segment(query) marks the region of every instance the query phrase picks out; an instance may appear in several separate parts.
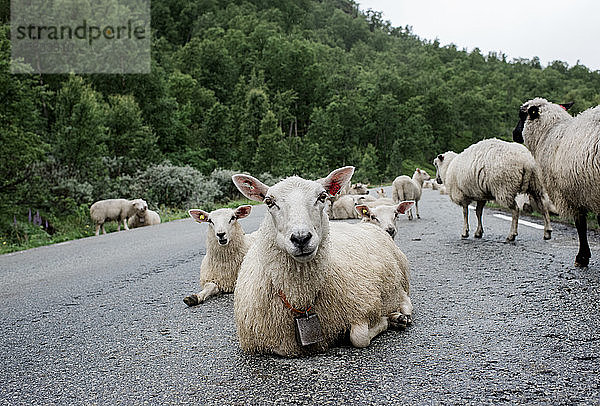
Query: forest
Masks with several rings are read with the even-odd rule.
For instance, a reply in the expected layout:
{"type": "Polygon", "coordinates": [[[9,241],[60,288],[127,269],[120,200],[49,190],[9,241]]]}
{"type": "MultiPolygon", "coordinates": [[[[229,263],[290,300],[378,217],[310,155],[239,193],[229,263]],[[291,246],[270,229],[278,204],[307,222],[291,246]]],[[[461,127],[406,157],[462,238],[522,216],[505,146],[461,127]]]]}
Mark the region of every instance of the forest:
{"type": "Polygon", "coordinates": [[[14,75],[10,73],[10,0],[0,0],[0,140],[0,239],[3,251],[14,250],[33,240],[43,242],[59,234],[64,239],[90,235],[89,205],[98,199],[143,197],[152,208],[163,210],[202,207],[237,198],[228,176],[235,172],[246,171],[268,182],[293,174],[317,179],[338,166],[356,165],[355,180],[377,184],[390,181],[400,174],[411,174],[417,166],[432,170],[431,162],[438,153],[453,150],[457,152],[484,138],[496,137],[509,140],[518,118],[517,109],[526,100],[540,96],[556,102],[574,101],[573,114],[600,103],[600,72],[559,61],[541,61],[537,58],[508,60],[506,54],[471,52],[414,35],[410,27],[394,27],[376,10],[361,11],[353,0],[152,0],[152,69],[150,74],[110,75],[14,75]]]}

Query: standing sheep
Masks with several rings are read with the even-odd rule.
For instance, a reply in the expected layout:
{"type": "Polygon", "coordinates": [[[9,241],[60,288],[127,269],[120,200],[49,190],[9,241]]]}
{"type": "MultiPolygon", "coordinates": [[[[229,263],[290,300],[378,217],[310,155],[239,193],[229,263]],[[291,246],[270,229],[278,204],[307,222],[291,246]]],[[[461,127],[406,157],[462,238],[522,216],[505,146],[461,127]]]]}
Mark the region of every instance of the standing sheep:
{"type": "Polygon", "coordinates": [[[199,223],[208,223],[208,227],[206,239],[206,254],[202,261],[200,268],[200,282],[203,288],[200,293],[188,296],[183,299],[188,306],[192,306],[202,303],[210,297],[222,293],[229,293],[233,292],[241,264],[250,246],[250,237],[246,234],[237,220],[247,217],[251,211],[252,206],[246,205],[235,209],[225,208],[216,210],[209,213],[199,209],[192,209],[188,211],[189,215],[199,223]]]}
{"type": "Polygon", "coordinates": [[[382,228],[385,231],[394,239],[397,232],[396,222],[398,215],[405,214],[407,210],[411,208],[414,203],[413,201],[404,201],[396,205],[383,205],[375,207],[370,207],[367,205],[359,205],[355,206],[355,210],[363,220],[361,221],[370,223],[382,228]]]}
{"type": "Polygon", "coordinates": [[[512,222],[507,241],[514,241],[517,234],[519,211],[515,199],[519,193],[527,193],[543,208],[544,224],[544,239],[550,239],[552,230],[547,208],[543,203],[544,190],[539,175],[539,170],[533,158],[527,149],[519,144],[502,141],[494,138],[484,140],[472,145],[459,154],[450,151],[438,156],[433,162],[437,169],[436,176],[437,182],[446,186],[449,197],[456,204],[463,207],[464,226],[461,238],[467,238],[469,234],[468,213],[468,206],[473,201],[477,201],[476,212],[478,224],[474,237],[481,238],[483,233],[482,218],[483,208],[488,200],[495,200],[501,205],[509,208],[512,212],[512,222]]]}
{"type": "Polygon", "coordinates": [[[571,107],[572,103],[563,105],[555,104],[541,98],[535,98],[523,104],[519,111],[519,121],[513,133],[513,140],[524,144],[531,152],[540,168],[541,176],[550,198],[561,216],[574,217],[579,239],[579,250],[575,260],[575,266],[583,267],[588,265],[591,254],[587,238],[587,212],[600,213],[600,189],[597,184],[600,179],[600,107],[591,108],[573,118],[566,110],[571,107]]]}
{"type": "Polygon", "coordinates": [[[107,221],[117,221],[118,225],[118,230],[119,232],[123,221],[124,229],[129,230],[127,222],[128,218],[133,217],[137,211],[143,210],[143,207],[147,207],[147,203],[141,199],[128,200],[124,199],[108,199],[95,202],[90,208],[90,216],[96,227],[95,235],[98,236],[101,227],[103,234],[106,234],[104,224],[107,221]]]}
{"type": "Polygon", "coordinates": [[[256,240],[242,263],[235,290],[234,307],[238,336],[242,350],[253,353],[273,353],[285,356],[296,356],[324,350],[333,345],[344,332],[348,330],[351,343],[357,347],[366,347],[374,337],[391,326],[404,327],[410,322],[412,307],[409,296],[408,262],[405,256],[383,230],[370,224],[330,223],[324,209],[328,194],[335,194],[352,175],[354,167],[345,167],[334,171],[321,182],[310,181],[295,176],[287,178],[270,188],[251,176],[233,175],[234,183],[246,197],[266,203],[268,212],[257,234],[256,240]]]}
{"type": "MultiPolygon", "coordinates": [[[[392,198],[395,203],[408,200],[413,200],[415,203],[416,218],[420,218],[418,206],[418,203],[421,197],[422,193],[423,182],[431,179],[430,175],[425,171],[417,168],[414,173],[412,179],[405,175],[399,176],[393,181],[392,188],[392,198]]],[[[412,207],[407,214],[408,219],[412,221],[412,207]]]]}

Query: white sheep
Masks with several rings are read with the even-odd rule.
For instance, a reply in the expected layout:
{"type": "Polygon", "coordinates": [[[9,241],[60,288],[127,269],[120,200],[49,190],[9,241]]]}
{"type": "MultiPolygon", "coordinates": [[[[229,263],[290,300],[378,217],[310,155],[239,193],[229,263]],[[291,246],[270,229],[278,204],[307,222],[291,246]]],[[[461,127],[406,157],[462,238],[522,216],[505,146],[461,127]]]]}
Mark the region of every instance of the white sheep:
{"type": "Polygon", "coordinates": [[[329,218],[333,220],[352,219],[358,218],[358,215],[354,208],[358,204],[363,204],[363,203],[376,201],[375,196],[365,195],[343,195],[333,202],[329,208],[328,212],[329,218]]]}
{"type": "Polygon", "coordinates": [[[369,193],[368,190],[368,186],[367,184],[359,183],[355,183],[357,184],[352,184],[350,188],[348,193],[354,195],[365,195],[369,193]]]}
{"type": "Polygon", "coordinates": [[[376,191],[377,195],[377,198],[387,198],[385,190],[382,188],[380,188],[380,189],[376,191]]]}
{"type": "Polygon", "coordinates": [[[371,224],[330,223],[324,209],[328,194],[335,194],[340,185],[352,176],[354,167],[345,167],[334,171],[322,182],[306,180],[295,176],[287,178],[270,188],[251,176],[233,175],[234,183],[247,198],[265,202],[268,210],[255,241],[242,263],[234,295],[234,311],[240,345],[244,351],[255,353],[273,353],[285,356],[296,356],[324,350],[336,343],[342,333],[348,330],[351,343],[357,347],[366,347],[375,336],[390,327],[403,327],[411,321],[412,305],[409,297],[408,264],[406,257],[383,230],[371,224]]]}
{"type": "Polygon", "coordinates": [[[589,109],[573,118],[566,110],[573,104],[558,105],[541,98],[535,98],[523,104],[519,111],[520,120],[513,132],[513,140],[524,144],[531,152],[540,168],[541,176],[551,200],[561,216],[574,218],[579,238],[579,251],[576,256],[575,266],[588,266],[591,255],[587,238],[587,212],[600,213],[600,190],[598,183],[600,176],[600,106],[589,109]]]}
{"type": "MultiPolygon", "coordinates": [[[[426,171],[417,168],[414,173],[412,179],[405,175],[399,176],[393,181],[392,188],[392,198],[395,204],[402,201],[411,200],[415,202],[416,217],[420,219],[418,204],[422,194],[423,182],[432,178],[426,171]]],[[[412,207],[407,214],[407,218],[412,221],[412,207]]]]}
{"type": "Polygon", "coordinates": [[[373,207],[371,207],[366,204],[355,206],[355,210],[363,220],[361,221],[370,223],[380,227],[390,235],[394,239],[397,232],[396,222],[398,215],[407,213],[405,212],[412,207],[414,203],[413,201],[404,201],[396,205],[384,205],[373,207]]]}
{"type": "Polygon", "coordinates": [[[459,154],[450,151],[440,155],[433,161],[437,169],[436,178],[437,182],[445,184],[449,196],[452,201],[463,208],[464,223],[463,227],[462,238],[467,238],[469,234],[468,213],[468,206],[473,201],[477,201],[476,212],[478,224],[474,237],[481,238],[483,233],[482,218],[483,208],[488,200],[496,200],[497,203],[510,209],[512,213],[512,222],[507,241],[513,241],[517,235],[517,231],[519,212],[515,199],[519,193],[528,193],[544,210],[544,239],[550,239],[552,230],[547,209],[543,202],[544,189],[539,176],[539,170],[533,158],[527,149],[521,145],[500,140],[494,138],[484,140],[472,145],[459,154]]]}
{"type": "Polygon", "coordinates": [[[147,203],[141,208],[137,209],[135,215],[129,218],[127,222],[129,228],[138,228],[140,227],[156,225],[161,223],[160,217],[158,213],[152,210],[148,209],[147,203]]]}
{"type": "Polygon", "coordinates": [[[108,199],[95,202],[90,208],[90,217],[96,226],[95,235],[98,236],[101,227],[103,234],[106,234],[104,224],[107,221],[117,221],[118,225],[118,231],[120,231],[122,221],[125,229],[129,230],[127,220],[144,207],[147,207],[147,203],[141,199],[128,200],[124,199],[108,199]]]}
{"type": "Polygon", "coordinates": [[[241,264],[251,244],[252,236],[246,235],[238,220],[246,217],[250,214],[252,207],[247,204],[234,209],[228,208],[217,209],[209,213],[200,209],[192,209],[187,212],[197,223],[208,223],[206,239],[206,253],[200,267],[200,283],[203,289],[200,293],[187,296],[183,300],[189,307],[202,303],[210,297],[222,293],[233,293],[241,264]]]}

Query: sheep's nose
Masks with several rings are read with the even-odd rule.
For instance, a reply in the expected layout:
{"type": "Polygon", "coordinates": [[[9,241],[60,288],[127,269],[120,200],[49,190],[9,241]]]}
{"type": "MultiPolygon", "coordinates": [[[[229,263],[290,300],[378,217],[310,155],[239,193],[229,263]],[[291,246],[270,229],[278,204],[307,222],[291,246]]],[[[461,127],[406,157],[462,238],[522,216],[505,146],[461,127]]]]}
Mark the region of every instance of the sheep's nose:
{"type": "Polygon", "coordinates": [[[299,247],[304,247],[310,240],[312,236],[312,232],[296,232],[291,235],[290,239],[292,243],[299,247]]]}
{"type": "Polygon", "coordinates": [[[216,235],[219,239],[223,240],[221,239],[224,239],[226,233],[224,232],[220,232],[222,233],[216,233],[216,235]]]}

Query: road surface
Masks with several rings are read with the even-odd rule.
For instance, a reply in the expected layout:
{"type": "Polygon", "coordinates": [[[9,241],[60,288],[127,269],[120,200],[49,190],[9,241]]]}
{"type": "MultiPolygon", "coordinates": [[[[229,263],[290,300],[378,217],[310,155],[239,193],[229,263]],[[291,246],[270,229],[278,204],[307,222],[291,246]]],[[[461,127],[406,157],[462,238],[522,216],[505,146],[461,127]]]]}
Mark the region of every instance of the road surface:
{"type": "MultiPolygon", "coordinates": [[[[592,260],[589,268],[577,269],[572,265],[578,244],[574,228],[554,223],[553,240],[543,241],[542,230],[520,224],[516,244],[504,243],[511,223],[492,214],[499,212],[485,209],[483,240],[461,239],[462,210],[436,191],[425,189],[421,204],[421,220],[399,219],[396,242],[411,260],[411,296],[415,308],[413,325],[403,332],[386,331],[365,350],[342,346],[316,356],[299,359],[246,355],[239,350],[233,321],[233,295],[220,296],[191,309],[181,301],[185,295],[196,292],[200,264],[205,250],[205,225],[183,220],[0,256],[0,315],[2,324],[0,360],[0,405],[60,404],[198,404],[202,405],[389,404],[600,404],[600,239],[591,235],[592,260]]],[[[242,223],[247,232],[256,230],[265,212],[260,205],[242,223]]],[[[471,230],[476,228],[472,211],[471,230]]]]}

